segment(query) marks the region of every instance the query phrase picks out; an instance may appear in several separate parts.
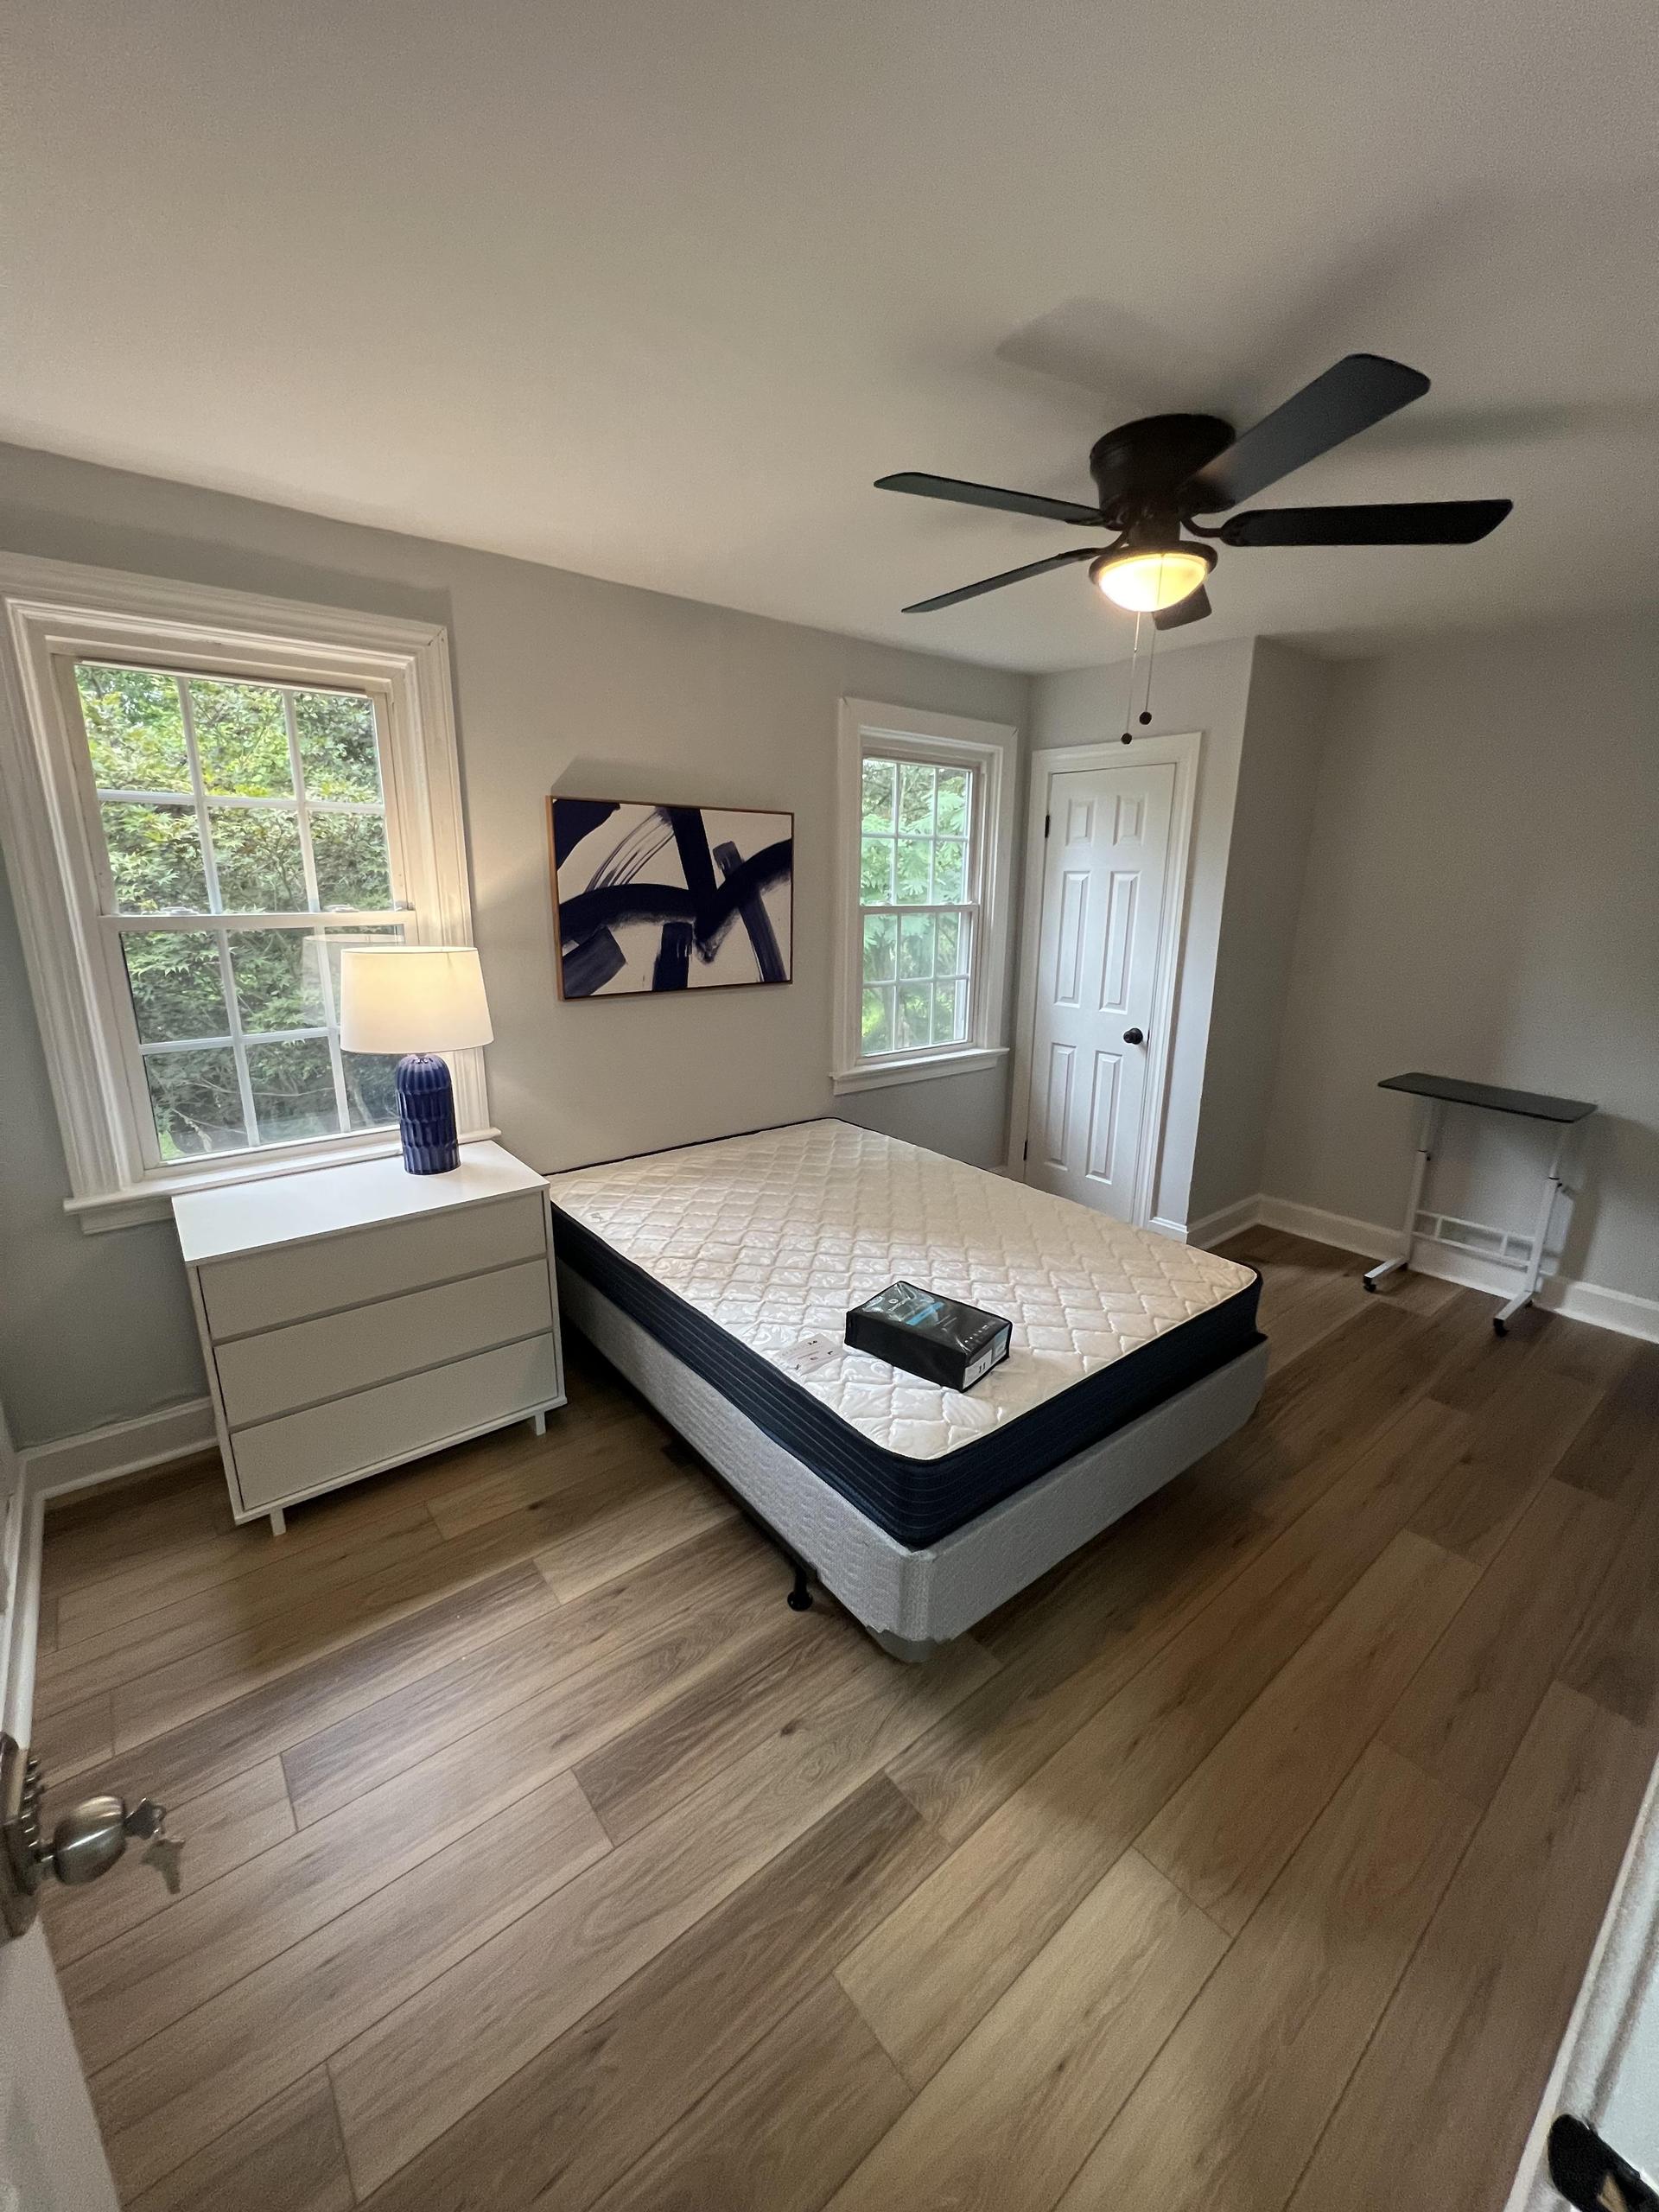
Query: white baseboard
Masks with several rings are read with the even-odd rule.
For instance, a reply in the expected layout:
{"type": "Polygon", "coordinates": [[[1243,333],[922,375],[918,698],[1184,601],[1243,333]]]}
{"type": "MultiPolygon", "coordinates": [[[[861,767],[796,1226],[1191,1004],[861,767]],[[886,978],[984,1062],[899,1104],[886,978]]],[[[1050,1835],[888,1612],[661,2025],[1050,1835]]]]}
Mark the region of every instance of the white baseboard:
{"type": "Polygon", "coordinates": [[[23,1450],[20,1454],[29,1494],[35,1498],[52,1498],[214,1446],[216,1439],[211,1400],[204,1397],[163,1408],[153,1413],[23,1450]]]}
{"type": "Polygon", "coordinates": [[[1183,1243],[1195,1240],[1192,1238],[1187,1225],[1165,1217],[1154,1216],[1148,1219],[1147,1225],[1153,1231],[1166,1236],[1183,1243]]]}
{"type": "MultiPolygon", "coordinates": [[[[1189,1242],[1208,1243],[1257,1223],[1379,1260],[1400,1256],[1406,1244],[1402,1231],[1268,1194],[1239,1205],[1255,1208],[1249,1218],[1233,1219],[1238,1206],[1189,1228],[1189,1242]],[[1210,1227],[1217,1221],[1229,1224],[1217,1231],[1210,1227]]],[[[1659,1343],[1659,1302],[1578,1279],[1557,1275],[1546,1277],[1536,1295],[1537,1306],[1568,1318],[1647,1341],[1659,1343]]],[[[1522,1286],[1522,1272],[1427,1237],[1418,1236],[1412,1247],[1412,1263],[1417,1272],[1507,1299],[1522,1286]]]]}
{"type": "Polygon", "coordinates": [[[1401,1231],[1319,1208],[1264,1194],[1257,1200],[1256,1221],[1263,1225],[1356,1252],[1376,1261],[1398,1256],[1404,1248],[1401,1231]]]}
{"type": "MultiPolygon", "coordinates": [[[[1261,1221],[1262,1196],[1259,1192],[1187,1224],[1180,1233],[1185,1242],[1207,1249],[1261,1221]]],[[[1154,1228],[1162,1225],[1154,1222],[1154,1228]]]]}
{"type": "Polygon", "coordinates": [[[1659,1302],[1585,1281],[1558,1278],[1544,1284],[1545,1292],[1555,1291],[1555,1297],[1544,1297],[1542,1302],[1569,1318],[1659,1344],[1659,1302]]]}

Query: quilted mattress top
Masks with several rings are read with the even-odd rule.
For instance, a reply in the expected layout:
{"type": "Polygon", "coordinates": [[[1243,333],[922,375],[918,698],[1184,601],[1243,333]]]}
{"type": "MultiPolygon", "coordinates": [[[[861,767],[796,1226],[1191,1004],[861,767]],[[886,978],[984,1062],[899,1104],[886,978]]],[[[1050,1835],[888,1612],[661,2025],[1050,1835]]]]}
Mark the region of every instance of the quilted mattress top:
{"type": "Polygon", "coordinates": [[[767,1360],[873,1443],[913,1459],[937,1460],[988,1434],[1252,1284],[1252,1269],[1016,1182],[836,1120],[819,1120],[576,1171],[550,1179],[551,1203],[747,1347],[767,1360]],[[1010,1355],[968,1394],[931,1383],[843,1345],[846,1312],[896,1279],[907,1281],[1005,1316],[1013,1323],[1010,1355]]]}

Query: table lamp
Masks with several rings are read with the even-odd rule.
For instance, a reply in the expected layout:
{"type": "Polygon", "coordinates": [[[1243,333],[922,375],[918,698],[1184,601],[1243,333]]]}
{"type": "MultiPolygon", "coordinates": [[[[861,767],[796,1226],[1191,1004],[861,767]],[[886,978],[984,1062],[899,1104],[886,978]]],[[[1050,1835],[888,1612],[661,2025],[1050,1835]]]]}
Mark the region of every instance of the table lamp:
{"type": "Polygon", "coordinates": [[[489,1044],[493,1033],[478,952],[471,947],[404,947],[344,950],[341,958],[340,1043],[345,1051],[403,1054],[396,1071],[404,1163],[411,1174],[449,1172],[460,1165],[451,1072],[439,1053],[489,1044]]]}

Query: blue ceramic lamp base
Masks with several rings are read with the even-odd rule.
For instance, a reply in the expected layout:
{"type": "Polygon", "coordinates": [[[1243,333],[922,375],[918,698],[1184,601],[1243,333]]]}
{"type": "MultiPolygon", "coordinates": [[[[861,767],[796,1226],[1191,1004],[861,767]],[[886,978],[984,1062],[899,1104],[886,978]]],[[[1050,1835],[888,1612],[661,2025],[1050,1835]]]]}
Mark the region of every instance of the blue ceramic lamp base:
{"type": "Polygon", "coordinates": [[[451,1172],[459,1166],[459,1147],[450,1070],[442,1058],[435,1054],[415,1053],[401,1058],[396,1071],[401,1141],[405,1169],[413,1175],[451,1172]]]}

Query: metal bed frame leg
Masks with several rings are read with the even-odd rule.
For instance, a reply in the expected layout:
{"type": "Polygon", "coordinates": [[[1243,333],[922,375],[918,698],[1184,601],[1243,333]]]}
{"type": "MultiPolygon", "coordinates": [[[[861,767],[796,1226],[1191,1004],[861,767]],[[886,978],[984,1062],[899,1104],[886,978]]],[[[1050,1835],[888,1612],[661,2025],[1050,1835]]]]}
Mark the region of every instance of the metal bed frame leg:
{"type": "Polygon", "coordinates": [[[1494,1333],[1501,1338],[1508,1334],[1508,1324],[1520,1310],[1530,1304],[1541,1282],[1548,1237],[1556,1201],[1563,1187],[1560,1173],[1567,1133],[1564,1128],[1556,1140],[1533,1237],[1529,1274],[1525,1287],[1507,1301],[1493,1318],[1494,1333]]]}
{"type": "Polygon", "coordinates": [[[692,1453],[702,1472],[729,1497],[743,1518],[778,1551],[793,1574],[793,1581],[785,1600],[791,1609],[799,1612],[812,1609],[814,1603],[810,1587],[811,1568],[782,1538],[766,1519],[715,1468],[692,1453]]]}
{"type": "Polygon", "coordinates": [[[1404,1220],[1404,1250],[1400,1256],[1384,1261],[1365,1273],[1362,1280],[1365,1292],[1375,1292],[1379,1283],[1391,1274],[1408,1269],[1423,1189],[1433,1153],[1441,1109],[1438,1102],[1424,1099],[1421,1110],[1418,1146],[1414,1163],[1404,1220]]]}

